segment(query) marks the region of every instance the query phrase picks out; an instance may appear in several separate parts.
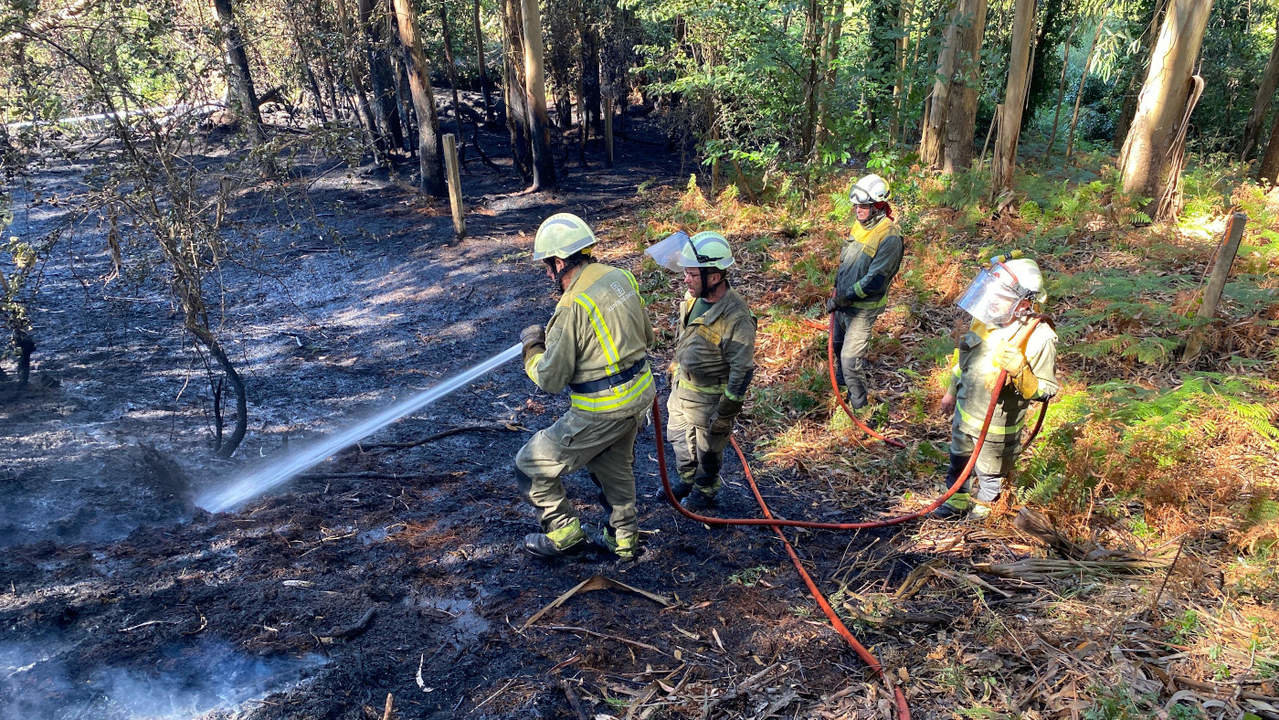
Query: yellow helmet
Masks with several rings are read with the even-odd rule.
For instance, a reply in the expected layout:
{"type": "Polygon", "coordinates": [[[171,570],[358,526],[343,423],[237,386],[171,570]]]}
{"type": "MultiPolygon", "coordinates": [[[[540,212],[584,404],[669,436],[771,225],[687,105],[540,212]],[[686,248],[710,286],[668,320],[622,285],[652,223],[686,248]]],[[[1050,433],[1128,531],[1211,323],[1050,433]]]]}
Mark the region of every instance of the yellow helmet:
{"type": "Polygon", "coordinates": [[[557,213],[546,219],[540,226],[535,237],[533,252],[533,260],[543,260],[553,257],[565,259],[578,252],[596,244],[597,240],[590,227],[578,216],[568,213],[557,213]]]}

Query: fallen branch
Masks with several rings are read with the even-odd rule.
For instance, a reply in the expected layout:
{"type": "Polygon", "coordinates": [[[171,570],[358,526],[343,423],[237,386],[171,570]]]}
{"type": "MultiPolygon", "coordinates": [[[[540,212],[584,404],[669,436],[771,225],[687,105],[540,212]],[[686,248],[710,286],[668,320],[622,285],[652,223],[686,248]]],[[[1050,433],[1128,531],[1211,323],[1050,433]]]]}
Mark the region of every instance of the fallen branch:
{"type": "Polygon", "coordinates": [[[365,631],[369,625],[375,613],[375,607],[370,607],[365,612],[355,623],[343,626],[339,626],[318,637],[323,644],[330,644],[336,640],[348,638],[355,636],[365,631]]]}
{"type": "Polygon", "coordinates": [[[668,655],[670,654],[652,645],[638,641],[599,632],[576,626],[547,626],[546,629],[560,631],[577,632],[596,637],[615,641],[656,652],[663,655],[668,655]]]}
{"type": "Polygon", "coordinates": [[[520,426],[508,423],[498,423],[496,424],[476,424],[453,427],[417,440],[405,442],[381,443],[359,446],[362,451],[367,453],[371,450],[382,450],[407,449],[419,446],[437,440],[466,432],[499,431],[505,430],[515,432],[528,430],[520,426]]]}
{"type": "Polygon", "coordinates": [[[666,607],[670,607],[674,604],[670,599],[620,582],[600,575],[594,575],[575,586],[545,606],[528,619],[518,630],[525,630],[549,611],[561,605],[578,593],[606,589],[612,589],[623,590],[638,594],[666,607]]]}

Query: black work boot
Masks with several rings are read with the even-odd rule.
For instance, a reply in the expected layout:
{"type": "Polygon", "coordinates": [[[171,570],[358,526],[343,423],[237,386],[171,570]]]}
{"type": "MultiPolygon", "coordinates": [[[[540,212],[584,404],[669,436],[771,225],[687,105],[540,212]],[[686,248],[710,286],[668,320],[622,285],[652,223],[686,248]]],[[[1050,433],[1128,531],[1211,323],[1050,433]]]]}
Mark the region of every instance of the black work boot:
{"type": "MultiPolygon", "coordinates": [[[[671,489],[677,501],[680,501],[687,497],[694,487],[692,484],[681,479],[677,479],[671,483],[671,489]]],[[[665,501],[667,498],[664,486],[659,485],[658,489],[654,494],[654,499],[665,501]]]]}
{"type": "Polygon", "coordinates": [[[525,536],[523,546],[526,551],[535,556],[550,559],[557,558],[586,549],[589,545],[587,533],[580,527],[580,521],[575,518],[566,526],[553,530],[548,533],[531,533],[525,536]]]}

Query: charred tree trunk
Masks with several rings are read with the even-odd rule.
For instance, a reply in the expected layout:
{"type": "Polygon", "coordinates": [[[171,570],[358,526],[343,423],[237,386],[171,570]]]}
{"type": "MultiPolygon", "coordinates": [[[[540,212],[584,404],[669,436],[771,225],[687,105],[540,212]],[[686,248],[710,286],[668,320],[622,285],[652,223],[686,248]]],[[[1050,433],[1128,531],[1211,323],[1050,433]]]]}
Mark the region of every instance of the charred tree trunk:
{"type": "Polygon", "coordinates": [[[602,133],[600,66],[600,42],[598,31],[599,12],[596,3],[592,0],[582,0],[579,27],[580,42],[579,47],[579,73],[582,91],[579,102],[584,109],[583,123],[591,129],[597,137],[602,133]]]}
{"type": "Polygon", "coordinates": [[[381,28],[384,18],[374,12],[373,0],[358,0],[358,9],[363,48],[369,67],[369,74],[372,91],[372,111],[383,135],[391,147],[403,148],[405,139],[397,103],[394,75],[381,28]]]}
{"type": "Polygon", "coordinates": [[[1120,155],[1120,165],[1124,193],[1152,198],[1151,210],[1176,177],[1169,177],[1166,153],[1179,131],[1191,90],[1191,75],[1198,56],[1206,24],[1211,10],[1212,0],[1171,0],[1150,63],[1140,96],[1137,111],[1120,155]]]}
{"type": "Polygon", "coordinates": [[[533,167],[531,151],[532,142],[528,108],[524,89],[525,83],[523,26],[521,0],[503,0],[503,27],[505,37],[503,63],[503,91],[506,108],[506,119],[514,165],[526,183],[533,180],[533,167]]]}
{"type": "Polygon", "coordinates": [[[242,35],[234,18],[231,0],[210,0],[218,20],[218,34],[223,45],[226,74],[232,109],[255,145],[259,144],[265,140],[258,104],[242,35]]]}
{"type": "Polygon", "coordinates": [[[417,31],[416,15],[409,0],[394,0],[396,17],[406,70],[408,74],[413,102],[418,121],[418,142],[421,179],[420,186],[423,191],[434,197],[445,198],[447,191],[444,175],[442,142],[440,137],[438,117],[429,72],[429,67],[417,31]]]}
{"type": "Polygon", "coordinates": [[[20,330],[15,330],[13,334],[13,342],[19,352],[18,369],[18,383],[20,387],[26,387],[29,383],[31,362],[31,358],[35,348],[35,343],[27,332],[20,330]]]}
{"type": "Polygon", "coordinates": [[[358,64],[360,44],[346,7],[346,0],[333,0],[338,13],[342,34],[346,44],[343,55],[346,60],[343,64],[346,68],[348,78],[355,90],[358,110],[363,123],[367,129],[376,162],[380,165],[388,165],[389,148],[384,126],[380,125],[374,113],[361,68],[358,64]]]}
{"type": "Polygon", "coordinates": [[[523,58],[525,73],[525,93],[530,122],[530,132],[532,143],[533,177],[531,189],[537,191],[554,187],[556,183],[554,161],[550,146],[550,125],[547,110],[544,71],[544,54],[540,14],[537,0],[521,0],[521,11],[524,37],[523,58]]]}
{"type": "Polygon", "coordinates": [[[1265,115],[1272,102],[1279,76],[1279,12],[1276,12],[1276,35],[1269,59],[1258,88],[1240,147],[1240,159],[1245,162],[1251,154],[1256,145],[1265,115]]]}
{"type": "Polygon", "coordinates": [[[457,142],[461,143],[463,138],[462,111],[457,86],[457,78],[446,6],[445,2],[440,2],[437,6],[437,13],[441,26],[443,50],[445,55],[446,65],[446,73],[450,86],[455,123],[455,135],[457,142]]]}
{"type": "Polygon", "coordinates": [[[972,160],[978,83],[980,79],[978,60],[984,30],[987,7],[986,0],[958,0],[950,19],[939,53],[937,78],[924,117],[920,151],[921,161],[946,175],[969,167],[972,160]]]}
{"type": "Polygon", "coordinates": [[[480,7],[480,0],[473,0],[473,21],[476,51],[477,68],[483,101],[485,120],[486,124],[493,122],[494,118],[490,94],[490,85],[485,61],[484,40],[482,29],[480,7]]]}
{"type": "Polygon", "coordinates": [[[991,190],[992,200],[1004,192],[1012,189],[1025,95],[1027,91],[1031,40],[1034,22],[1034,0],[1017,0],[1015,10],[1010,51],[1008,76],[1002,111],[998,123],[998,136],[995,149],[991,190]]]}

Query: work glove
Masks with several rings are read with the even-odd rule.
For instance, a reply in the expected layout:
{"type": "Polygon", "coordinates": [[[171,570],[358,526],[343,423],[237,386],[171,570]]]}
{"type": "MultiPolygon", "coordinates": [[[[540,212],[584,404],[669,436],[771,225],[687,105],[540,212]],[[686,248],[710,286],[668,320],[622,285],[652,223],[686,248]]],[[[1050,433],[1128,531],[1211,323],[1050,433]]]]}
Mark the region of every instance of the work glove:
{"type": "Polygon", "coordinates": [[[540,349],[544,351],[546,339],[544,327],[540,325],[530,325],[523,329],[520,334],[520,340],[522,344],[522,350],[523,358],[527,361],[528,357],[540,349]]]}
{"type": "Polygon", "coordinates": [[[727,395],[722,395],[711,419],[709,429],[712,434],[721,435],[726,435],[732,432],[735,417],[742,409],[743,401],[730,399],[727,395]]]}
{"type": "Polygon", "coordinates": [[[1000,350],[997,355],[996,362],[998,367],[1006,371],[1010,379],[1016,376],[1027,368],[1028,364],[1023,352],[1018,348],[1011,344],[1005,344],[1000,350]]]}
{"type": "Polygon", "coordinates": [[[833,297],[827,299],[825,303],[825,311],[827,314],[835,312],[838,309],[845,308],[846,304],[833,297]]]}

